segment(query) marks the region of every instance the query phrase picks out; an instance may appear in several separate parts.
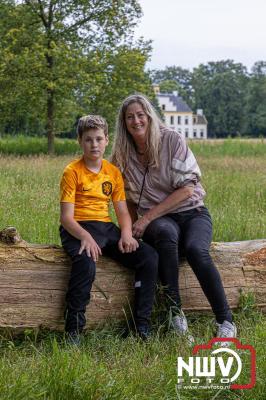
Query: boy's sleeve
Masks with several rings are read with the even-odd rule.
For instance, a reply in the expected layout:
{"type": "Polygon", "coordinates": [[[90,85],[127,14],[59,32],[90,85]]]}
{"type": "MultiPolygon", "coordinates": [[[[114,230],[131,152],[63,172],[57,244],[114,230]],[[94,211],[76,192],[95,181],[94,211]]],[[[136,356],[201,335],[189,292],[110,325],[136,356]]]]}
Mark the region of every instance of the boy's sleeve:
{"type": "Polygon", "coordinates": [[[75,203],[76,185],[77,185],[76,178],[74,171],[67,168],[66,168],[61,179],[60,186],[60,202],[64,202],[75,203]]]}
{"type": "Polygon", "coordinates": [[[126,199],[124,185],[124,183],[121,172],[117,169],[116,168],[115,185],[112,195],[112,200],[113,202],[120,201],[125,201],[126,199]]]}
{"type": "Polygon", "coordinates": [[[175,142],[172,147],[173,149],[171,167],[171,174],[172,186],[175,188],[191,185],[195,185],[200,180],[201,176],[201,172],[193,153],[187,145],[185,139],[180,135],[176,135],[175,142]]]}

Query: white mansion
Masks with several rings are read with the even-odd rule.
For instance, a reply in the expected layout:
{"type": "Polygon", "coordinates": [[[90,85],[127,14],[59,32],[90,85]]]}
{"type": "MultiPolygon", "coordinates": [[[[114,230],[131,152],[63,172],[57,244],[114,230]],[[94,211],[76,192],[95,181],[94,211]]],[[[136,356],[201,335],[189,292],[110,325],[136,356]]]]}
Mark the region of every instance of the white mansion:
{"type": "Polygon", "coordinates": [[[175,90],[173,93],[159,93],[159,86],[154,86],[155,93],[160,107],[164,116],[165,124],[169,127],[174,129],[183,135],[187,138],[192,139],[207,139],[207,121],[202,111],[204,110],[198,109],[195,115],[190,108],[178,94],[175,90]]]}

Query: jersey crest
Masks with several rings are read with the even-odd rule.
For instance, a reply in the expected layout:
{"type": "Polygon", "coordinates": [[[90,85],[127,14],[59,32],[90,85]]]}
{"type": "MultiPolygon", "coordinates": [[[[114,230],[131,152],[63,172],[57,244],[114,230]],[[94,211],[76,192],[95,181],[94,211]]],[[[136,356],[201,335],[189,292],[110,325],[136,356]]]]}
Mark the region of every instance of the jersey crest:
{"type": "Polygon", "coordinates": [[[102,190],[103,194],[107,195],[108,197],[112,192],[112,183],[108,181],[106,181],[102,183],[102,190]]]}

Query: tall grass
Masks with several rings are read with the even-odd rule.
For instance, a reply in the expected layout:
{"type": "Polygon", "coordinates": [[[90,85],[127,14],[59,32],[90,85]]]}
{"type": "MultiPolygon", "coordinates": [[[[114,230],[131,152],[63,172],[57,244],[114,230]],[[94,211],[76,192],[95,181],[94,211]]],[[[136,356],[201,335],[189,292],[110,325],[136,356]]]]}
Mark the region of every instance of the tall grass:
{"type": "MultiPolygon", "coordinates": [[[[211,158],[202,156],[197,157],[203,174],[203,185],[207,192],[206,203],[209,208],[213,218],[214,232],[214,241],[227,241],[246,240],[266,237],[266,157],[241,157],[215,156],[211,158]]],[[[50,157],[43,155],[42,156],[26,157],[2,156],[0,160],[0,226],[15,225],[21,233],[25,240],[33,242],[59,244],[58,228],[59,220],[59,182],[64,167],[69,161],[77,156],[70,155],[66,156],[50,157]]]]}
{"type": "Polygon", "coordinates": [[[223,156],[238,157],[259,157],[266,156],[266,139],[260,138],[262,139],[231,139],[197,140],[190,140],[189,145],[195,154],[206,157],[211,158],[216,156],[225,157],[223,156]]]}
{"type": "MultiPolygon", "coordinates": [[[[260,138],[262,139],[229,139],[193,140],[189,140],[189,145],[194,152],[199,156],[210,157],[216,156],[225,157],[223,156],[238,157],[247,157],[266,156],[266,139],[260,138]]],[[[13,136],[5,135],[0,138],[0,154],[21,156],[47,154],[47,138],[43,136],[41,137],[31,137],[20,135],[13,136]]],[[[76,139],[63,139],[59,137],[55,137],[55,155],[63,155],[79,153],[79,147],[76,139]]],[[[108,153],[110,153],[110,147],[108,147],[108,153]]]]}
{"type": "MultiPolygon", "coordinates": [[[[0,137],[0,154],[22,156],[47,154],[48,147],[47,142],[47,138],[43,137],[30,137],[22,135],[11,136],[5,135],[7,136],[0,137]]],[[[79,153],[79,146],[77,140],[67,139],[55,138],[55,154],[57,155],[72,154],[79,153]]]]}
{"type": "Polygon", "coordinates": [[[202,181],[207,193],[206,200],[206,204],[210,209],[213,219],[215,241],[233,241],[266,238],[266,154],[265,157],[218,157],[206,158],[202,156],[198,157],[199,163],[201,167],[203,176],[202,181]]]}
{"type": "MultiPolygon", "coordinates": [[[[192,400],[196,399],[203,400],[214,399],[218,390],[210,389],[201,390],[191,389],[176,390],[177,377],[176,366],[177,356],[183,356],[186,360],[191,354],[191,349],[185,340],[179,339],[171,332],[164,332],[155,325],[153,336],[149,342],[143,343],[132,337],[121,339],[118,327],[108,325],[109,327],[88,332],[80,349],[70,348],[66,345],[63,338],[55,334],[41,334],[37,337],[29,334],[23,337],[13,339],[2,337],[0,352],[0,400],[37,399],[48,400],[97,400],[112,399],[135,400],[173,400],[179,399],[192,400]]],[[[264,400],[266,386],[265,382],[266,366],[264,361],[266,356],[265,344],[266,319],[259,313],[251,309],[247,309],[236,314],[236,321],[242,343],[251,344],[257,349],[257,383],[254,389],[231,391],[226,389],[221,391],[217,399],[239,399],[264,400]]],[[[197,344],[207,342],[213,334],[213,326],[210,318],[189,316],[189,324],[197,344]]],[[[248,369],[244,371],[243,382],[249,382],[249,373],[248,369]]]]}

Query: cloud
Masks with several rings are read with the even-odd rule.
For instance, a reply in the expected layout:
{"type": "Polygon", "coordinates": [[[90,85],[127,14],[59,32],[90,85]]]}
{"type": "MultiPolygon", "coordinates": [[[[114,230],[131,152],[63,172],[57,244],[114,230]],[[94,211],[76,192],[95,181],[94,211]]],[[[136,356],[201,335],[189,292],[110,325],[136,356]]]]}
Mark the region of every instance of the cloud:
{"type": "Polygon", "coordinates": [[[266,13],[266,0],[254,0],[250,2],[243,0],[187,0],[183,2],[176,0],[164,0],[163,3],[150,0],[140,0],[145,15],[135,34],[140,35],[147,39],[152,39],[154,50],[150,65],[160,68],[166,65],[179,65],[189,68],[196,66],[201,62],[214,61],[220,59],[233,59],[249,67],[257,60],[266,60],[266,26],[264,21],[266,13]]]}

